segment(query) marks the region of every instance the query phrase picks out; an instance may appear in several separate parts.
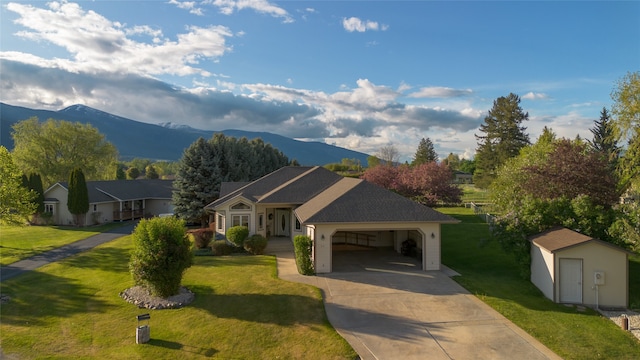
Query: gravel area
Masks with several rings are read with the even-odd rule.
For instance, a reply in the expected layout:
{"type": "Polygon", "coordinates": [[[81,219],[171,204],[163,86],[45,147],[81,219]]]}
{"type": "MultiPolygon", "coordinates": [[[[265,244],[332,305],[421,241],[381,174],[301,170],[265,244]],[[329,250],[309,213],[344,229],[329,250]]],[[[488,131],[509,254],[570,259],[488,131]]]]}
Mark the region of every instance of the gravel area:
{"type": "Polygon", "coordinates": [[[143,286],[135,286],[127,289],[120,293],[120,297],[129,302],[136,305],[140,308],[155,309],[157,310],[162,309],[167,309],[180,308],[192,302],[196,295],[185,287],[181,287],[179,294],[167,298],[163,298],[151,295],[143,286]]]}
{"type": "Polygon", "coordinates": [[[599,309],[598,311],[604,316],[608,318],[612,321],[618,326],[622,327],[623,322],[623,318],[626,316],[629,320],[628,329],[634,336],[640,340],[640,313],[628,310],[625,311],[621,310],[607,310],[599,309]]]}

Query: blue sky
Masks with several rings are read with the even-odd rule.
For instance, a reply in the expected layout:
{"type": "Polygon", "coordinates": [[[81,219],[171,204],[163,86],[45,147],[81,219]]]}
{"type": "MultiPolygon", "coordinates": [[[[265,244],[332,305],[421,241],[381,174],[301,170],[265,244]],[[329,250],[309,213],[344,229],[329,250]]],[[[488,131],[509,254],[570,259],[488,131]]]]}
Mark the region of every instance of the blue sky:
{"type": "Polygon", "coordinates": [[[530,121],[525,124],[533,141],[545,125],[561,136],[591,138],[590,128],[604,106],[611,107],[610,94],[619,78],[640,68],[640,2],[590,1],[293,1],[239,0],[169,1],[1,1],[0,13],[0,101],[19,106],[57,110],[77,103],[148,123],[171,122],[209,130],[237,129],[270,132],[298,139],[320,141],[371,154],[390,144],[400,150],[402,160],[411,160],[421,138],[430,137],[442,158],[452,152],[469,159],[477,146],[474,136],[495,99],[513,92],[522,98],[521,107],[529,113],[530,121]]]}

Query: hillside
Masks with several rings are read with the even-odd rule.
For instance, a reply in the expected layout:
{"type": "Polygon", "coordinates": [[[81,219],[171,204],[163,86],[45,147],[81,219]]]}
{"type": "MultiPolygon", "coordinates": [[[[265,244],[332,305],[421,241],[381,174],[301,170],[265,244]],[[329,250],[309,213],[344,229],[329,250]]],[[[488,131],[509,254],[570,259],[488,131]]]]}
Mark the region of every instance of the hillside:
{"type": "MultiPolygon", "coordinates": [[[[184,150],[191,144],[200,137],[208,139],[218,132],[195,129],[187,126],[168,123],[155,125],[141,122],[114,115],[82,105],[74,105],[58,111],[37,110],[0,103],[0,143],[10,150],[14,147],[11,133],[13,124],[35,116],[41,121],[49,119],[63,120],[90,124],[104,134],[107,140],[116,146],[122,160],[129,160],[135,158],[175,161],[181,158],[184,150]]],[[[239,130],[222,130],[223,135],[234,137],[245,137],[249,139],[260,138],[265,142],[282,151],[290,160],[295,159],[302,165],[322,165],[339,162],[344,158],[357,159],[365,166],[369,155],[319,142],[305,142],[266,132],[254,132],[239,130]]]]}

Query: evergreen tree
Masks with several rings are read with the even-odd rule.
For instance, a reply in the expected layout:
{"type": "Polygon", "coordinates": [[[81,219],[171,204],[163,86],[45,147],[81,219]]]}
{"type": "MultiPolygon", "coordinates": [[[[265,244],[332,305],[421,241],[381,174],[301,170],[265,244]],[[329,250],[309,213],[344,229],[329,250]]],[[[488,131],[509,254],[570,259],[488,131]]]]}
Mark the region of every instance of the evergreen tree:
{"type": "Polygon", "coordinates": [[[134,167],[131,167],[127,169],[126,174],[126,178],[129,179],[133,180],[137,179],[140,175],[140,171],[138,168],[134,167]]]}
{"type": "Polygon", "coordinates": [[[38,174],[33,173],[29,175],[29,189],[33,191],[37,195],[33,202],[37,205],[36,212],[38,214],[44,213],[44,193],[42,181],[41,176],[38,174]]]}
{"type": "Polygon", "coordinates": [[[156,169],[153,165],[148,165],[145,170],[145,175],[146,179],[158,179],[159,177],[159,175],[156,169]]]}
{"type": "Polygon", "coordinates": [[[590,130],[593,135],[593,139],[589,143],[592,150],[602,154],[611,165],[612,170],[616,167],[620,152],[620,150],[614,128],[608,112],[606,108],[603,108],[600,115],[600,119],[595,121],[595,127],[590,129],[590,130]]]}
{"type": "Polygon", "coordinates": [[[421,165],[425,163],[438,162],[438,156],[434,148],[433,142],[428,138],[422,138],[419,144],[413,160],[411,164],[413,166],[421,165]]]}
{"type": "Polygon", "coordinates": [[[126,178],[126,174],[124,168],[125,167],[121,164],[117,164],[116,169],[116,179],[119,180],[125,180],[126,178]]]}
{"type": "Polygon", "coordinates": [[[184,151],[174,183],[173,201],[175,213],[182,218],[191,221],[199,221],[204,225],[207,215],[203,210],[206,205],[219,197],[220,186],[222,182],[243,182],[252,181],[289,164],[288,158],[281,152],[259,139],[249,141],[245,138],[238,140],[218,132],[210,141],[200,138],[184,151]]]}
{"type": "Polygon", "coordinates": [[[509,159],[518,155],[521,148],[530,143],[526,128],[521,125],[523,121],[528,120],[528,113],[524,112],[520,106],[520,97],[512,93],[507,96],[498,98],[493,102],[493,106],[484,120],[485,123],[480,126],[480,130],[484,135],[476,135],[478,146],[476,150],[476,169],[474,175],[474,183],[481,188],[487,188],[495,178],[497,170],[509,159]]]}
{"type": "Polygon", "coordinates": [[[68,186],[68,193],[67,206],[70,213],[74,215],[74,220],[77,226],[84,226],[86,214],[89,209],[89,203],[88,190],[83,172],[80,168],[73,170],[70,176],[68,186]]]}

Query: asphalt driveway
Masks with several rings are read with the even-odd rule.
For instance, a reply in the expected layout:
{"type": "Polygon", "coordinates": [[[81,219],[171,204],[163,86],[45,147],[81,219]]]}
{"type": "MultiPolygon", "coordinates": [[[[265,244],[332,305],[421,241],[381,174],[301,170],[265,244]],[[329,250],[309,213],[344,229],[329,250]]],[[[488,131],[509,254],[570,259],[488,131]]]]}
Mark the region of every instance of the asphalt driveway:
{"type": "Polygon", "coordinates": [[[343,337],[347,340],[363,359],[560,359],[555,354],[494,310],[469,293],[442,271],[422,271],[418,263],[414,260],[389,251],[377,250],[349,251],[333,252],[333,273],[308,277],[297,274],[293,252],[286,243],[280,244],[270,243],[270,253],[277,255],[279,276],[286,280],[307,283],[318,287],[322,290],[327,314],[330,322],[343,337]]]}

